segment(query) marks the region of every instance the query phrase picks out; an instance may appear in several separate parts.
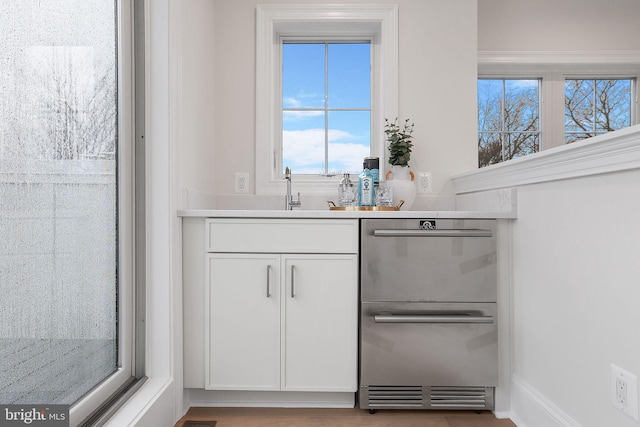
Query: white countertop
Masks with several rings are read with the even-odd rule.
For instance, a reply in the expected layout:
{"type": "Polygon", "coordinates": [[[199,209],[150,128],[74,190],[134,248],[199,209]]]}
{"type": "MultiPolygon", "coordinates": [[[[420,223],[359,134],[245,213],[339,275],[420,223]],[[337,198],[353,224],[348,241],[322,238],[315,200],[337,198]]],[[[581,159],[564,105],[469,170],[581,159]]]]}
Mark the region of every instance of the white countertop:
{"type": "Polygon", "coordinates": [[[329,219],[352,218],[435,218],[458,219],[516,219],[514,211],[501,212],[497,211],[387,211],[356,211],[324,210],[295,210],[291,211],[281,210],[205,210],[193,209],[191,210],[179,210],[177,214],[181,217],[218,217],[271,218],[320,218],[329,219]]]}
{"type": "MultiPolygon", "coordinates": [[[[226,201],[227,206],[218,206],[223,209],[211,209],[210,206],[217,206],[221,199],[213,197],[201,197],[197,192],[189,195],[186,199],[187,208],[176,211],[179,217],[208,218],[234,217],[239,218],[315,218],[328,219],[351,218],[404,218],[479,219],[517,219],[517,193],[515,189],[501,189],[485,192],[456,196],[454,200],[446,199],[444,203],[439,203],[440,209],[420,210],[380,211],[330,210],[326,204],[326,198],[317,199],[323,203],[314,203],[308,200],[307,206],[314,209],[297,209],[292,211],[276,208],[281,205],[281,198],[276,199],[251,197],[244,199],[232,199],[230,203],[226,201]],[[268,209],[253,209],[257,206],[264,206],[268,209]],[[193,202],[195,206],[189,206],[189,201],[193,202]]],[[[438,203],[433,203],[435,208],[438,203]]]]}

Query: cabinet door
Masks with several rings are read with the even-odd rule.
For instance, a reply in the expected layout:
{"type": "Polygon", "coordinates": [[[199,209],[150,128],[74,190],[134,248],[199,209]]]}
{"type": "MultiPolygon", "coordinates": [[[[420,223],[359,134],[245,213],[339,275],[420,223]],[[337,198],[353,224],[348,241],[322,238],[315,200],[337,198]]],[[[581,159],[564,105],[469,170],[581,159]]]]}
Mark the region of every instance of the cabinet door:
{"type": "Polygon", "coordinates": [[[208,304],[208,325],[205,362],[206,389],[221,390],[280,390],[280,257],[276,255],[224,254],[209,254],[207,258],[207,280],[209,293],[206,297],[208,304]]]}
{"type": "Polygon", "coordinates": [[[283,275],[285,275],[283,296],[283,331],[282,390],[313,391],[335,391],[354,392],[357,388],[357,255],[285,255],[283,259],[283,275]]]}

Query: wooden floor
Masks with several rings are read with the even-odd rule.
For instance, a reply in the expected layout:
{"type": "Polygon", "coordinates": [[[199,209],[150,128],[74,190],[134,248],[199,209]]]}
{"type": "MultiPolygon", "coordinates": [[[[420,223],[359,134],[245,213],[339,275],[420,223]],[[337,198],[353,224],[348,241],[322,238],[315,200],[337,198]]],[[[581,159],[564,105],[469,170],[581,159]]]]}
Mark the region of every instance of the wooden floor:
{"type": "Polygon", "coordinates": [[[196,407],[190,409],[186,415],[176,423],[175,427],[182,427],[184,422],[188,420],[197,421],[217,421],[216,427],[281,427],[285,426],[302,427],[328,426],[333,427],[352,427],[356,426],[387,427],[515,427],[514,423],[507,419],[497,419],[490,411],[479,413],[464,411],[405,411],[381,410],[371,415],[367,410],[355,409],[293,409],[271,408],[206,408],[196,407]]]}

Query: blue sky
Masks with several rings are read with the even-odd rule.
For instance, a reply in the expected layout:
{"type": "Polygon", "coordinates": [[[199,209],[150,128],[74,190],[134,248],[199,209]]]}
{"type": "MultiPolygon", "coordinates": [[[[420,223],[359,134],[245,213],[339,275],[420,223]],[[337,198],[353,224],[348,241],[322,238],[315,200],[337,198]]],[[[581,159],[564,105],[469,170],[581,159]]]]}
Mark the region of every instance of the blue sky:
{"type": "MultiPolygon", "coordinates": [[[[283,124],[283,168],[289,165],[294,173],[324,174],[325,130],[325,94],[327,94],[327,108],[370,108],[370,44],[337,43],[328,45],[328,83],[325,89],[325,44],[305,44],[283,44],[283,82],[282,86],[283,124]]],[[[330,173],[350,172],[357,173],[362,169],[363,158],[370,155],[370,111],[328,111],[327,126],[329,161],[328,168],[330,173]]]]}

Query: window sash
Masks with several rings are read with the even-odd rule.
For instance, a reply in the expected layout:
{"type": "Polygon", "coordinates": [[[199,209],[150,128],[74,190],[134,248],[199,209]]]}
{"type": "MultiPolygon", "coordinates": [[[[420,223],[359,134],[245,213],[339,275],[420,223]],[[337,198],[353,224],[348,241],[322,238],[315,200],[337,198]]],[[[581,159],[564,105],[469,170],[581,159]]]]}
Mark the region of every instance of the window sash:
{"type": "Polygon", "coordinates": [[[481,167],[529,154],[539,151],[540,145],[540,140],[542,135],[541,128],[541,93],[542,79],[537,77],[530,77],[523,76],[519,77],[479,77],[477,81],[486,80],[493,80],[500,81],[501,86],[500,103],[500,119],[499,128],[486,130],[478,130],[479,140],[478,150],[481,151],[480,141],[490,139],[486,136],[497,135],[500,142],[501,148],[500,152],[501,157],[498,161],[485,164],[480,163],[482,159],[479,158],[479,166],[481,167]],[[538,128],[534,131],[518,129],[507,129],[506,117],[507,107],[507,94],[508,90],[507,85],[507,81],[537,81],[537,115],[536,122],[538,128]],[[519,135],[525,135],[525,140],[528,140],[531,135],[536,139],[533,148],[524,152],[514,152],[511,149],[511,136],[516,136],[519,135]],[[483,134],[486,138],[482,138],[483,134]]]}
{"type": "MultiPolygon", "coordinates": [[[[330,107],[331,103],[329,91],[329,77],[330,73],[329,66],[329,46],[333,44],[367,44],[371,46],[373,42],[372,38],[324,37],[308,37],[302,38],[280,37],[280,58],[285,57],[283,52],[285,44],[316,44],[324,46],[324,86],[323,103],[322,107],[285,107],[282,101],[284,97],[283,88],[282,90],[284,77],[282,72],[280,78],[280,109],[281,127],[279,143],[276,148],[282,152],[284,149],[284,120],[282,119],[287,112],[318,112],[322,113],[324,120],[324,169],[322,173],[316,174],[304,174],[296,173],[295,167],[292,171],[293,175],[306,178],[310,175],[321,177],[332,178],[338,174],[329,172],[329,120],[330,112],[347,112],[352,111],[369,112],[369,134],[373,135],[371,116],[372,108],[371,101],[373,97],[372,90],[370,84],[370,100],[369,107],[330,107]]],[[[284,174],[285,165],[282,159],[280,165],[276,165],[276,169],[284,174]]],[[[370,81],[373,81],[371,62],[372,52],[370,47],[370,56],[369,73],[370,81]]],[[[369,154],[375,150],[370,137],[369,148],[369,154]]],[[[278,158],[283,159],[283,155],[278,158]]]]}
{"type": "Polygon", "coordinates": [[[565,77],[565,109],[564,120],[565,124],[564,135],[564,142],[569,143],[610,132],[610,130],[599,129],[598,126],[598,86],[599,82],[608,81],[618,81],[629,82],[629,103],[628,116],[625,117],[626,125],[614,130],[618,130],[633,125],[635,116],[634,111],[634,99],[636,83],[636,79],[632,78],[611,77],[602,76],[594,78],[577,78],[565,77]],[[567,106],[566,94],[567,84],[571,81],[577,81],[588,82],[590,85],[590,99],[591,115],[589,116],[590,122],[590,128],[581,130],[568,130],[566,117],[568,105],[567,106]]]}

